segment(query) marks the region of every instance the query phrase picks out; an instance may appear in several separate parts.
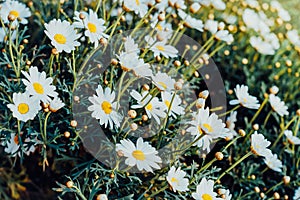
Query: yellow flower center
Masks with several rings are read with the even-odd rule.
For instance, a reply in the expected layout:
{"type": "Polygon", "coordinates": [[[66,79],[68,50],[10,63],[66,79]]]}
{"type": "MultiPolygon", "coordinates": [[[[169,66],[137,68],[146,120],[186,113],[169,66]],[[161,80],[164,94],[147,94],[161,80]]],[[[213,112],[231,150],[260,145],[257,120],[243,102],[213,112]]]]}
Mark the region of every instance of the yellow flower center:
{"type": "Polygon", "coordinates": [[[138,0],[136,0],[136,5],[139,6],[140,5],[140,1],[138,0]]]}
{"type": "Polygon", "coordinates": [[[104,100],[101,106],[103,110],[106,114],[110,114],[112,111],[112,106],[109,102],[105,101],[104,100]]]}
{"type": "Polygon", "coordinates": [[[15,144],[19,144],[19,138],[17,134],[14,138],[14,140],[15,144]]]}
{"type": "Polygon", "coordinates": [[[29,107],[28,104],[24,103],[20,103],[18,106],[18,109],[19,113],[24,114],[25,114],[29,111],[29,107]]]}
{"type": "Polygon", "coordinates": [[[204,133],[200,126],[198,126],[198,130],[200,134],[200,135],[204,133]]]}
{"type": "Polygon", "coordinates": [[[167,89],[167,85],[163,82],[159,82],[157,83],[165,89],[167,89]]]}
{"type": "Polygon", "coordinates": [[[165,49],[163,46],[159,45],[157,45],[156,48],[161,51],[164,51],[165,49]]]}
{"type": "Polygon", "coordinates": [[[36,93],[40,94],[44,94],[44,89],[42,85],[40,83],[36,82],[34,84],[33,82],[33,87],[36,92],[36,93]]]}
{"type": "Polygon", "coordinates": [[[162,28],[161,24],[159,24],[156,26],[159,31],[163,31],[163,26],[162,28]]]}
{"type": "Polygon", "coordinates": [[[145,161],[145,154],[143,152],[139,150],[136,150],[132,152],[132,155],[135,159],[143,161],[144,159],[145,161]]]}
{"type": "Polygon", "coordinates": [[[87,25],[90,32],[92,33],[96,33],[97,30],[96,25],[92,23],[88,23],[87,25]]]}
{"type": "Polygon", "coordinates": [[[243,102],[246,103],[247,103],[247,99],[245,98],[243,98],[243,102]]]}
{"type": "Polygon", "coordinates": [[[153,107],[151,103],[147,103],[149,104],[145,107],[146,109],[151,111],[153,108],[153,107]]]}
{"type": "Polygon", "coordinates": [[[13,10],[9,12],[9,15],[14,15],[17,19],[19,16],[19,12],[15,10],[13,10]]]}
{"type": "Polygon", "coordinates": [[[178,179],[177,179],[174,177],[172,177],[171,180],[171,182],[176,182],[178,184],[179,183],[178,179]]]}
{"type": "Polygon", "coordinates": [[[170,102],[167,100],[164,101],[164,102],[168,108],[169,110],[170,108],[170,102]]]}
{"type": "Polygon", "coordinates": [[[57,43],[61,44],[65,44],[66,42],[66,37],[64,35],[60,34],[56,34],[54,35],[54,39],[57,43]]]}
{"type": "Polygon", "coordinates": [[[211,195],[207,194],[203,194],[202,196],[202,200],[213,200],[213,197],[211,195]]]}
{"type": "Polygon", "coordinates": [[[207,123],[203,124],[203,126],[207,131],[205,132],[213,132],[213,128],[208,124],[207,123]]]}

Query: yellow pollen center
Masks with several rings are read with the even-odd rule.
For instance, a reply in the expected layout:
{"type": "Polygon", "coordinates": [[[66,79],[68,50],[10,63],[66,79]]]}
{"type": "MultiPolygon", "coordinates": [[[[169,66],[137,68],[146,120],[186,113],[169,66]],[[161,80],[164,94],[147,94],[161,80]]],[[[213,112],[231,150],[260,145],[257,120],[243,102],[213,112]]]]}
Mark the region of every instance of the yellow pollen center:
{"type": "Polygon", "coordinates": [[[208,130],[206,131],[208,132],[213,132],[213,128],[208,124],[206,123],[202,125],[204,126],[203,127],[208,130]]]}
{"type": "Polygon", "coordinates": [[[101,105],[102,109],[105,113],[106,114],[110,114],[112,111],[112,106],[109,102],[105,101],[103,101],[103,103],[101,105]]]}
{"type": "Polygon", "coordinates": [[[65,44],[66,42],[66,37],[64,35],[60,34],[56,34],[54,35],[54,39],[57,43],[61,44],[65,44]]]}
{"type": "Polygon", "coordinates": [[[164,51],[165,49],[163,46],[159,45],[157,45],[156,48],[161,51],[164,51]]]}
{"type": "Polygon", "coordinates": [[[163,82],[159,82],[157,83],[165,89],[167,89],[167,85],[163,82]]]}
{"type": "Polygon", "coordinates": [[[136,5],[139,6],[140,4],[139,0],[136,0],[136,5]]]}
{"type": "Polygon", "coordinates": [[[170,102],[167,100],[164,101],[164,102],[168,108],[169,110],[170,108],[170,102]]]}
{"type": "Polygon", "coordinates": [[[19,139],[17,134],[14,138],[14,140],[15,144],[19,144],[19,139]]]}
{"type": "Polygon", "coordinates": [[[143,152],[139,150],[136,150],[132,152],[132,155],[135,159],[143,161],[144,159],[145,161],[145,154],[143,152]]]}
{"type": "Polygon", "coordinates": [[[177,179],[174,177],[172,177],[171,180],[171,182],[174,182],[179,183],[178,179],[177,179]]]}
{"type": "Polygon", "coordinates": [[[25,103],[21,103],[18,105],[18,109],[19,113],[24,114],[28,113],[29,109],[29,108],[28,104],[25,103]]]}
{"type": "Polygon", "coordinates": [[[13,10],[9,12],[9,15],[14,15],[17,19],[19,16],[19,12],[15,10],[13,10]]]}
{"type": "Polygon", "coordinates": [[[208,194],[203,194],[202,196],[202,200],[213,200],[212,196],[208,194]]]}
{"type": "Polygon", "coordinates": [[[92,33],[96,33],[97,30],[96,25],[92,23],[88,23],[87,25],[90,32],[92,33]]]}
{"type": "Polygon", "coordinates": [[[159,24],[156,26],[159,31],[163,31],[163,27],[159,24]]]}
{"type": "Polygon", "coordinates": [[[153,107],[151,103],[148,103],[147,107],[146,105],[146,109],[151,111],[153,107]]]}
{"type": "Polygon", "coordinates": [[[44,89],[42,85],[40,83],[36,82],[34,84],[33,82],[33,87],[36,92],[36,93],[40,94],[44,94],[44,89]]]}
{"type": "Polygon", "coordinates": [[[243,102],[246,103],[247,101],[247,99],[245,98],[243,98],[243,102]]]}

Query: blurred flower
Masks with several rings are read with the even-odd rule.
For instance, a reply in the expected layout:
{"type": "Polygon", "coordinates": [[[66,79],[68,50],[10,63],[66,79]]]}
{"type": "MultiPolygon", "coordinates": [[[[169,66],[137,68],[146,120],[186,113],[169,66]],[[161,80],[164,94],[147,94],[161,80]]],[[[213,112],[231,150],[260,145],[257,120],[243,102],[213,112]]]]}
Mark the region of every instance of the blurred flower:
{"type": "Polygon", "coordinates": [[[237,122],[237,117],[236,119],[237,113],[237,111],[233,111],[235,112],[231,112],[229,117],[228,117],[226,122],[226,126],[229,130],[229,136],[227,136],[231,139],[238,134],[237,133],[234,129],[235,129],[235,122],[237,122]]]}
{"type": "Polygon", "coordinates": [[[4,23],[9,23],[8,18],[9,15],[12,15],[17,19],[12,22],[13,27],[14,25],[15,27],[18,23],[18,22],[22,24],[27,24],[28,22],[27,18],[31,16],[31,12],[30,12],[29,8],[26,7],[25,4],[21,3],[17,1],[11,0],[7,0],[3,3],[1,4],[0,15],[4,23]]]}
{"type": "Polygon", "coordinates": [[[123,156],[127,157],[124,163],[132,167],[136,165],[139,171],[145,170],[148,172],[153,172],[152,168],[156,169],[160,169],[160,166],[156,163],[160,163],[162,162],[161,158],[157,155],[158,153],[155,148],[151,146],[148,142],[143,142],[143,138],[139,137],[136,143],[136,147],[133,142],[127,139],[121,140],[119,144],[116,144],[116,151],[120,151],[125,155],[123,156]]]}
{"type": "Polygon", "coordinates": [[[80,42],[76,41],[81,35],[76,33],[76,32],[73,25],[72,25],[67,21],[66,20],[62,21],[59,19],[53,19],[47,24],[46,22],[44,25],[46,29],[44,32],[48,36],[51,41],[51,43],[58,51],[59,52],[65,51],[65,52],[69,53],[73,50],[75,50],[75,47],[80,45],[80,42]]]}
{"type": "Polygon", "coordinates": [[[104,124],[106,129],[108,123],[110,128],[113,128],[114,123],[118,128],[120,125],[120,121],[122,120],[122,116],[116,111],[117,107],[117,102],[113,102],[115,98],[115,92],[113,91],[108,87],[107,86],[103,92],[103,89],[99,84],[97,89],[96,90],[96,95],[91,96],[93,97],[89,97],[89,101],[94,105],[89,106],[87,110],[92,111],[92,117],[97,119],[98,120],[99,119],[100,126],[104,124]]]}
{"type": "Polygon", "coordinates": [[[245,107],[252,109],[257,109],[261,106],[260,105],[256,97],[253,96],[248,93],[248,86],[242,85],[237,85],[235,89],[234,90],[238,99],[232,100],[228,103],[231,105],[235,105],[240,104],[245,107]]]}
{"type": "Polygon", "coordinates": [[[187,133],[188,132],[192,133],[190,134],[195,136],[194,140],[198,140],[196,139],[202,136],[202,138],[194,145],[196,145],[204,150],[209,151],[210,151],[210,145],[213,139],[219,138],[221,137],[225,137],[228,131],[229,130],[225,128],[225,124],[221,121],[215,113],[210,114],[209,116],[209,108],[203,109],[205,108],[200,108],[197,113],[198,114],[194,113],[194,117],[195,119],[191,122],[188,123],[192,126],[187,129],[187,133]]]}
{"type": "Polygon", "coordinates": [[[61,100],[59,97],[55,97],[54,99],[50,101],[49,107],[50,111],[55,112],[56,112],[60,109],[65,105],[61,100]]]}
{"type": "Polygon", "coordinates": [[[33,120],[36,115],[40,109],[39,102],[33,97],[29,97],[29,94],[27,93],[22,93],[24,94],[18,93],[13,93],[13,104],[8,104],[7,106],[12,112],[14,117],[21,121],[25,122],[29,120],[33,120]]]}
{"type": "Polygon", "coordinates": [[[172,166],[168,173],[167,177],[166,178],[168,182],[171,186],[174,192],[178,191],[181,192],[188,191],[189,180],[186,178],[184,178],[186,174],[186,172],[185,172],[179,168],[177,169],[173,166],[172,166]]]}
{"type": "Polygon", "coordinates": [[[231,200],[232,196],[232,194],[230,194],[230,190],[226,189],[219,189],[218,192],[222,195],[222,199],[229,200],[231,200]]]}
{"type": "Polygon", "coordinates": [[[266,55],[273,55],[275,54],[275,50],[272,44],[271,43],[264,40],[260,37],[258,37],[252,36],[250,39],[250,43],[252,47],[256,49],[259,53],[266,55]]]}
{"type": "Polygon", "coordinates": [[[164,91],[169,91],[174,90],[174,88],[175,80],[171,78],[168,74],[159,72],[154,76],[152,77],[153,81],[153,83],[157,86],[159,90],[164,91]]]}
{"type": "Polygon", "coordinates": [[[283,167],[282,163],[278,158],[276,154],[270,154],[266,156],[265,157],[264,161],[269,168],[273,170],[278,172],[282,172],[282,167],[283,167]]]}
{"type": "Polygon", "coordinates": [[[295,193],[293,199],[294,200],[299,200],[300,198],[300,187],[298,187],[295,191],[295,193]]]}
{"type": "Polygon", "coordinates": [[[251,149],[253,153],[259,156],[262,156],[267,157],[271,155],[272,155],[271,149],[266,148],[272,143],[267,140],[266,140],[262,134],[258,134],[256,130],[251,136],[251,149]]]}
{"type": "Polygon", "coordinates": [[[148,10],[147,2],[149,1],[145,0],[134,0],[136,1],[130,0],[124,0],[124,7],[129,10],[135,12],[135,14],[139,14],[140,18],[141,17],[145,16],[148,10]]]}
{"type": "MultiPolygon", "coordinates": [[[[5,147],[4,151],[7,153],[12,155],[12,157],[15,157],[16,155],[20,156],[20,152],[16,154],[16,153],[20,147],[19,140],[19,136],[14,134],[15,133],[11,133],[10,139],[11,140],[7,142],[7,147],[5,147]]],[[[23,141],[26,143],[23,143],[23,149],[22,147],[23,152],[27,155],[29,155],[35,151],[35,149],[34,145],[32,145],[26,144],[31,141],[29,140],[31,139],[27,138],[23,141]]]]}
{"type": "Polygon", "coordinates": [[[205,21],[204,28],[209,31],[213,34],[215,34],[218,30],[218,23],[219,25],[218,21],[213,20],[209,19],[205,21]]]}
{"type": "Polygon", "coordinates": [[[132,105],[131,107],[135,109],[144,107],[145,111],[146,111],[147,115],[151,120],[152,116],[158,124],[160,124],[160,120],[159,117],[163,118],[166,117],[166,113],[164,111],[164,105],[163,103],[159,101],[157,97],[152,97],[152,95],[147,92],[144,92],[141,94],[134,90],[132,90],[130,94],[136,101],[137,99],[137,105],[132,105]]]}
{"type": "Polygon", "coordinates": [[[203,178],[200,183],[201,184],[197,185],[196,192],[194,192],[192,193],[192,197],[197,200],[222,200],[222,198],[217,198],[217,192],[216,194],[213,190],[214,186],[214,181],[212,180],[206,180],[206,178],[203,178]]]}
{"type": "Polygon", "coordinates": [[[269,97],[269,99],[272,109],[276,112],[282,117],[283,115],[287,115],[289,114],[288,109],[288,108],[283,101],[281,101],[279,97],[274,95],[275,94],[270,94],[269,97]]]}
{"type": "Polygon", "coordinates": [[[232,33],[231,35],[228,30],[222,30],[218,31],[215,35],[215,38],[222,41],[226,42],[227,44],[231,44],[234,40],[233,35],[232,37],[232,33]]]}
{"type": "Polygon", "coordinates": [[[246,3],[250,6],[248,7],[255,8],[259,6],[259,2],[256,0],[246,0],[246,3]]]}
{"type": "Polygon", "coordinates": [[[205,6],[207,7],[211,5],[212,6],[216,9],[219,10],[225,10],[226,8],[226,4],[221,0],[197,0],[194,2],[199,2],[200,4],[205,6]]]}
{"type": "Polygon", "coordinates": [[[89,39],[91,43],[94,43],[94,47],[96,48],[98,47],[100,38],[106,38],[110,37],[106,34],[104,32],[106,28],[105,25],[104,27],[105,22],[102,18],[98,18],[97,13],[95,12],[91,9],[89,9],[89,13],[75,11],[75,15],[74,19],[77,20],[73,23],[74,27],[79,28],[84,28],[86,29],[84,33],[89,39]],[[80,14],[82,14],[85,16],[84,19],[80,19],[80,14]]]}
{"type": "Polygon", "coordinates": [[[291,19],[291,17],[288,11],[284,9],[280,3],[278,1],[274,0],[272,1],[271,2],[271,7],[272,7],[277,10],[278,14],[279,17],[284,21],[290,21],[291,19]]]}
{"type": "Polygon", "coordinates": [[[287,37],[292,44],[298,47],[300,47],[300,38],[297,30],[295,29],[293,30],[291,30],[286,33],[287,37]]]}
{"type": "Polygon", "coordinates": [[[165,91],[166,92],[162,92],[162,101],[163,101],[165,105],[165,109],[167,113],[170,109],[169,116],[174,116],[172,117],[177,118],[176,115],[180,115],[184,114],[184,108],[181,106],[182,102],[181,98],[176,94],[165,91]],[[173,103],[172,101],[173,98],[173,103]]]}
{"type": "Polygon", "coordinates": [[[260,15],[253,10],[248,8],[246,9],[245,9],[242,17],[244,22],[247,27],[253,29],[257,32],[259,32],[262,34],[271,32],[270,31],[269,25],[266,22],[266,20],[262,18],[265,15],[260,15]]]}
{"type": "Polygon", "coordinates": [[[199,19],[196,19],[187,14],[183,11],[182,10],[178,10],[178,14],[182,19],[183,20],[184,20],[186,26],[192,28],[193,28],[201,32],[203,32],[203,26],[204,28],[203,21],[199,19]]]}
{"type": "Polygon", "coordinates": [[[58,95],[55,91],[56,88],[52,84],[53,79],[50,77],[46,78],[46,74],[44,71],[40,73],[38,70],[38,68],[34,66],[29,68],[29,73],[25,71],[22,71],[22,73],[26,78],[27,79],[22,79],[23,82],[26,87],[26,91],[31,95],[38,101],[42,101],[43,103],[47,103],[51,100],[50,97],[55,97],[58,95]]]}
{"type": "Polygon", "coordinates": [[[293,132],[289,130],[285,130],[284,133],[287,138],[288,142],[294,145],[300,145],[300,138],[297,137],[293,135],[293,132]]]}
{"type": "Polygon", "coordinates": [[[133,39],[133,37],[132,39],[129,35],[128,37],[127,35],[126,40],[124,43],[125,51],[128,54],[133,53],[137,53],[135,54],[139,53],[140,49],[138,48],[138,44],[135,43],[133,39]]]}

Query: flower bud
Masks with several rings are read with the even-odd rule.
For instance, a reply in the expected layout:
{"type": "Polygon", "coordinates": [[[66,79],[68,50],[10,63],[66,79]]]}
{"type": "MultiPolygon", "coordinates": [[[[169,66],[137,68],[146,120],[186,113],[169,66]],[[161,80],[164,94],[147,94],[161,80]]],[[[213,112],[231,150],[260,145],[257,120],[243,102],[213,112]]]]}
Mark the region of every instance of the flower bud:
{"type": "Polygon", "coordinates": [[[69,138],[71,134],[70,133],[69,131],[65,131],[64,133],[64,137],[69,138]]]}
{"type": "Polygon", "coordinates": [[[72,188],[74,185],[73,181],[68,181],[66,184],[66,185],[68,188],[72,188]]]}
{"type": "Polygon", "coordinates": [[[76,120],[72,120],[70,123],[70,124],[73,128],[77,127],[78,124],[76,120]]]}
{"type": "Polygon", "coordinates": [[[269,89],[270,93],[275,95],[279,92],[279,88],[277,86],[273,86],[269,89]]]}
{"type": "Polygon", "coordinates": [[[130,128],[133,132],[134,131],[138,129],[138,125],[136,123],[132,123],[130,126],[130,128]]]}
{"type": "Polygon", "coordinates": [[[137,114],[135,110],[129,110],[128,112],[128,116],[133,119],[136,118],[137,114]]]}
{"type": "Polygon", "coordinates": [[[290,176],[284,176],[283,179],[284,184],[287,185],[289,184],[291,179],[290,176]]]}
{"type": "Polygon", "coordinates": [[[175,90],[181,90],[183,86],[181,82],[176,82],[174,85],[175,90]]]}
{"type": "Polygon", "coordinates": [[[199,93],[199,98],[207,99],[209,95],[209,91],[207,90],[205,90],[199,93]]]}
{"type": "Polygon", "coordinates": [[[221,160],[223,160],[224,156],[222,152],[216,152],[215,154],[215,158],[220,161],[221,160]]]}
{"type": "Polygon", "coordinates": [[[99,194],[96,199],[97,200],[108,200],[108,198],[106,194],[99,194]]]}

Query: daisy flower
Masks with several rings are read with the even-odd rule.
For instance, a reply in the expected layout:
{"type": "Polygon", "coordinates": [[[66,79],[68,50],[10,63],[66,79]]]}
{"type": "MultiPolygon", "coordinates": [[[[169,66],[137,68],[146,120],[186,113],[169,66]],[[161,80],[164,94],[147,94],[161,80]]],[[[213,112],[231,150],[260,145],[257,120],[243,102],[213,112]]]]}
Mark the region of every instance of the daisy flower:
{"type": "Polygon", "coordinates": [[[267,147],[272,143],[267,140],[266,140],[262,134],[258,134],[256,130],[251,136],[251,151],[255,154],[259,156],[263,156],[266,157],[272,154],[271,150],[267,148],[267,147]]]}
{"type": "Polygon", "coordinates": [[[84,33],[86,37],[88,37],[91,43],[94,43],[94,47],[96,48],[98,47],[100,38],[108,38],[108,35],[103,32],[106,30],[106,26],[104,26],[105,22],[102,18],[98,18],[97,13],[90,9],[89,12],[90,13],[82,12],[81,13],[76,11],[74,19],[77,20],[77,21],[72,24],[77,28],[84,28],[86,29],[84,33]],[[82,14],[86,17],[82,20],[79,16],[81,14],[82,14]]]}
{"type": "Polygon", "coordinates": [[[300,188],[299,186],[297,190],[295,190],[295,194],[294,195],[293,200],[299,200],[300,198],[300,188]]]}
{"type": "Polygon", "coordinates": [[[177,57],[178,50],[174,47],[171,45],[166,44],[166,42],[165,40],[154,43],[153,45],[149,44],[151,46],[150,49],[154,54],[154,56],[159,56],[160,54],[167,58],[172,58],[177,57]]]}
{"type": "Polygon", "coordinates": [[[121,139],[120,144],[116,144],[116,151],[121,151],[124,156],[127,157],[124,163],[132,167],[136,165],[138,169],[140,171],[144,170],[148,172],[153,172],[152,168],[156,169],[160,169],[160,166],[157,164],[162,162],[161,158],[158,155],[157,157],[158,151],[147,142],[144,142],[142,138],[140,137],[139,137],[136,143],[136,145],[131,141],[127,139],[122,140],[121,139]]]}
{"type": "MultiPolygon", "coordinates": [[[[5,147],[4,151],[7,153],[12,155],[12,157],[15,157],[16,155],[20,156],[20,152],[17,154],[16,153],[20,147],[19,140],[19,136],[12,133],[11,136],[10,140],[7,144],[7,147],[5,147]]],[[[24,147],[23,150],[26,155],[29,155],[35,151],[35,149],[34,145],[29,146],[28,144],[24,143],[23,146],[24,147]]],[[[26,138],[24,142],[30,142],[30,139],[28,138],[26,138]]]]}
{"type": "Polygon", "coordinates": [[[294,45],[300,47],[300,39],[298,31],[294,29],[295,30],[291,30],[286,33],[288,40],[294,45]]]}
{"type": "Polygon", "coordinates": [[[61,100],[59,97],[55,97],[54,99],[50,101],[49,106],[50,111],[55,112],[56,112],[60,109],[65,105],[61,100]]]}
{"type": "Polygon", "coordinates": [[[131,107],[135,109],[144,107],[145,110],[147,115],[151,120],[152,116],[158,124],[160,124],[160,120],[159,117],[163,118],[166,117],[166,113],[164,111],[164,104],[157,99],[159,98],[155,97],[153,98],[151,94],[148,94],[148,92],[144,92],[141,94],[134,90],[132,90],[130,94],[136,101],[137,99],[137,105],[132,105],[131,107]]]}
{"type": "Polygon", "coordinates": [[[39,101],[42,101],[43,103],[47,103],[51,100],[50,97],[55,97],[58,95],[55,91],[56,88],[52,84],[53,79],[50,77],[46,78],[46,74],[44,71],[40,73],[37,67],[30,67],[29,69],[29,73],[22,70],[22,74],[26,77],[26,79],[22,79],[22,81],[26,87],[26,91],[35,98],[39,101]]]}
{"type": "Polygon", "coordinates": [[[174,90],[174,88],[175,80],[171,78],[168,74],[159,72],[154,76],[152,77],[153,83],[157,86],[160,91],[169,91],[174,90]]]}
{"type": "Polygon", "coordinates": [[[253,96],[248,93],[248,86],[242,85],[237,85],[235,89],[234,90],[236,95],[238,99],[232,100],[228,103],[231,105],[235,105],[240,104],[245,107],[252,109],[257,109],[261,106],[260,105],[258,102],[257,98],[253,96]]]}
{"type": "Polygon", "coordinates": [[[289,130],[285,130],[284,133],[287,138],[288,142],[294,145],[300,145],[300,138],[297,137],[293,135],[293,132],[289,130]]]}
{"type": "Polygon", "coordinates": [[[167,113],[169,109],[169,116],[174,116],[172,117],[176,118],[176,115],[181,115],[185,113],[184,110],[185,109],[181,106],[182,102],[181,98],[176,94],[165,91],[165,92],[162,93],[162,100],[164,103],[165,105],[165,109],[167,113]],[[173,102],[172,100],[173,98],[173,102]],[[172,101],[172,105],[171,103],[172,101]]]}
{"type": "Polygon", "coordinates": [[[252,36],[250,39],[250,43],[252,47],[256,49],[259,53],[266,55],[273,55],[275,54],[275,50],[271,43],[268,42],[262,39],[263,38],[259,36],[259,37],[252,36]]]}
{"type": "Polygon", "coordinates": [[[62,21],[59,19],[53,19],[47,24],[46,22],[44,25],[46,29],[44,32],[48,36],[51,41],[51,43],[57,50],[59,52],[65,51],[65,52],[69,53],[73,50],[75,50],[75,47],[80,45],[80,44],[77,40],[81,35],[76,33],[76,29],[75,31],[73,24],[72,26],[67,20],[62,21]]]}
{"type": "Polygon", "coordinates": [[[183,178],[186,176],[186,172],[185,172],[179,168],[177,169],[173,166],[172,166],[168,173],[167,177],[166,178],[168,182],[171,186],[174,192],[179,191],[179,192],[183,192],[188,191],[189,180],[187,178],[183,178]]]}
{"type": "Polygon", "coordinates": [[[278,158],[276,154],[270,154],[266,156],[264,160],[265,164],[271,169],[278,172],[282,172],[282,167],[283,167],[282,163],[278,158]]]}
{"type": "Polygon", "coordinates": [[[202,109],[199,109],[197,114],[194,113],[194,117],[195,119],[191,122],[188,123],[192,126],[187,129],[188,130],[186,131],[191,133],[191,135],[195,135],[195,140],[204,134],[204,135],[195,145],[199,146],[197,147],[202,147],[203,150],[210,151],[210,145],[213,139],[220,138],[218,137],[223,137],[227,134],[228,130],[228,129],[225,128],[225,124],[221,121],[215,113],[210,114],[209,116],[209,108],[203,109],[205,108],[200,108],[202,109]]]}
{"type": "Polygon", "coordinates": [[[208,180],[205,178],[203,178],[200,183],[201,184],[197,185],[196,192],[194,192],[192,193],[192,197],[197,200],[222,200],[221,198],[217,198],[217,192],[216,194],[213,190],[214,186],[214,181],[212,180],[208,180]]]}
{"type": "Polygon", "coordinates": [[[29,97],[29,94],[27,93],[22,93],[24,94],[18,93],[14,93],[13,96],[13,104],[8,104],[7,106],[12,112],[14,117],[21,121],[26,122],[29,120],[33,120],[36,115],[40,109],[39,102],[33,97],[29,97]]]}
{"type": "Polygon", "coordinates": [[[124,43],[125,51],[128,54],[135,52],[133,53],[139,53],[140,49],[138,48],[138,44],[135,43],[133,39],[129,36],[128,37],[127,35],[126,40],[124,43]]]}
{"type": "Polygon", "coordinates": [[[215,9],[220,10],[225,10],[226,6],[226,4],[221,0],[200,0],[200,4],[201,4],[207,7],[209,6],[213,6],[215,9]]]}
{"type": "Polygon", "coordinates": [[[184,19],[184,25],[190,28],[193,28],[201,32],[203,32],[203,29],[204,25],[202,20],[198,19],[196,19],[192,17],[183,11],[182,10],[178,10],[178,14],[182,19],[183,21],[184,19]]]}
{"type": "Polygon", "coordinates": [[[1,3],[0,15],[4,23],[9,23],[8,18],[9,15],[12,15],[17,19],[12,22],[12,25],[14,25],[14,26],[18,24],[18,22],[22,24],[27,24],[28,22],[27,18],[31,16],[31,13],[29,9],[24,4],[17,1],[11,0],[6,0],[2,5],[1,3]]]}
{"type": "Polygon", "coordinates": [[[140,18],[141,17],[145,16],[148,11],[147,0],[124,0],[123,5],[124,6],[126,10],[130,11],[134,11],[136,13],[134,14],[139,14],[140,18]]]}
{"type": "Polygon", "coordinates": [[[221,196],[223,200],[231,200],[232,196],[233,195],[229,193],[231,192],[227,189],[219,189],[218,192],[221,196]]]}
{"type": "Polygon", "coordinates": [[[89,97],[89,101],[94,105],[88,106],[88,110],[92,112],[91,116],[96,119],[99,120],[100,125],[105,125],[105,129],[109,123],[109,128],[113,128],[114,123],[118,128],[120,125],[120,121],[122,120],[122,116],[116,111],[117,107],[117,102],[113,102],[115,98],[115,92],[113,91],[108,87],[105,88],[105,91],[99,84],[97,89],[96,90],[96,95],[91,96],[93,97],[89,97]]]}
{"type": "Polygon", "coordinates": [[[275,94],[270,94],[269,96],[269,100],[272,108],[274,112],[275,111],[276,112],[282,117],[289,114],[288,109],[288,108],[283,101],[281,101],[279,97],[274,95],[275,94]]]}
{"type": "Polygon", "coordinates": [[[144,63],[144,60],[139,58],[139,56],[135,53],[137,52],[128,53],[124,52],[120,54],[119,59],[121,66],[121,67],[124,71],[128,71],[132,70],[133,71],[135,75],[145,77],[150,77],[154,74],[152,74],[152,69],[151,71],[150,66],[148,63],[144,63]]]}
{"type": "Polygon", "coordinates": [[[226,123],[226,127],[228,128],[229,132],[228,131],[229,135],[229,139],[231,139],[238,134],[237,133],[234,129],[235,129],[235,123],[237,120],[236,115],[237,117],[237,112],[235,111],[233,112],[231,112],[229,117],[227,118],[226,123]]]}
{"type": "Polygon", "coordinates": [[[218,41],[219,40],[226,42],[227,44],[231,44],[234,40],[233,36],[232,35],[231,33],[230,35],[228,30],[222,30],[218,31],[215,35],[215,37],[218,41]]]}

